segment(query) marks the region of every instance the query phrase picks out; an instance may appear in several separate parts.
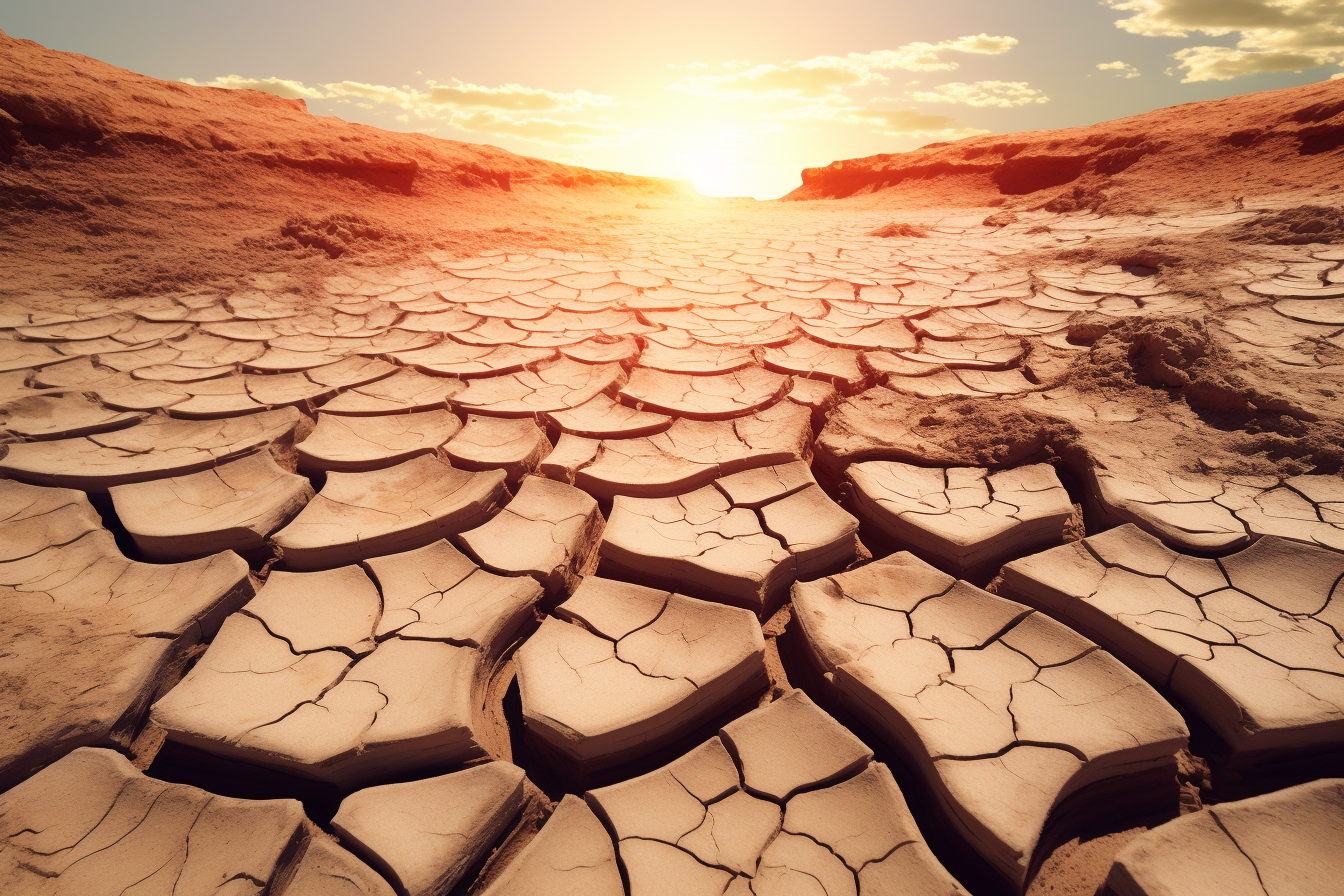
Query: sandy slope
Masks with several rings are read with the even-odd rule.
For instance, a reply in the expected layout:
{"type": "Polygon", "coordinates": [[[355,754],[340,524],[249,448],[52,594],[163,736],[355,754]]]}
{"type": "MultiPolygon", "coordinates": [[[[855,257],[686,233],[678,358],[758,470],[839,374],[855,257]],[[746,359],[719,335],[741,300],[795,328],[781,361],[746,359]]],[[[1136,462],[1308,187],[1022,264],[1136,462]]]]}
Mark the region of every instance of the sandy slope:
{"type": "Polygon", "coordinates": [[[1068,211],[1083,208],[1113,213],[1149,213],[1161,209],[1231,207],[1240,199],[1277,195],[1302,201],[1310,197],[1336,197],[1344,186],[1344,79],[1172,107],[1088,127],[988,136],[929,146],[913,151],[839,161],[802,171],[803,185],[785,198],[794,200],[833,199],[862,195],[879,204],[909,206],[988,205],[1068,211]]]}
{"type": "Polygon", "coordinates": [[[5,234],[9,286],[85,288],[114,291],[174,287],[270,266],[313,245],[336,251],[351,240],[393,258],[411,247],[469,249],[582,243],[597,238],[587,216],[617,207],[626,212],[639,200],[680,195],[687,187],[675,182],[586,169],[520,156],[495,147],[442,140],[420,134],[394,133],[308,113],[303,102],[256,92],[197,87],[148,78],[84,56],[56,51],[0,33],[0,232],[5,234]]]}

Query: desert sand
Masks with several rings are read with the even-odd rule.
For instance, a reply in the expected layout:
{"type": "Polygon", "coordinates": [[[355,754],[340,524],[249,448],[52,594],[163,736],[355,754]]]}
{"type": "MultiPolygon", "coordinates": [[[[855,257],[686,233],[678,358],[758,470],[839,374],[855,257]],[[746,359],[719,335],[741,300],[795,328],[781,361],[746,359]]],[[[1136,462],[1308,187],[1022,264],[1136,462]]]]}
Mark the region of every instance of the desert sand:
{"type": "Polygon", "coordinates": [[[985,137],[805,169],[802,187],[777,202],[703,198],[683,183],[580,168],[308,114],[302,100],[159,81],[0,34],[0,891],[18,894],[596,894],[600,895],[1337,894],[1344,791],[1344,80],[1178,107],[1085,128],[985,137]]]}

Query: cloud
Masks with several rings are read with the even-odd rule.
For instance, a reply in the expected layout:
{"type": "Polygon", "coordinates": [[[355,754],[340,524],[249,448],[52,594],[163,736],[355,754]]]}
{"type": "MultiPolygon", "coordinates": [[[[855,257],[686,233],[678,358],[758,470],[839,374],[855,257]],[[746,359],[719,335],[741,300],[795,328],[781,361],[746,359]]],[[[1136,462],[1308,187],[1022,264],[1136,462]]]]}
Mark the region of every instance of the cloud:
{"type": "Polygon", "coordinates": [[[542,118],[519,118],[507,116],[491,111],[461,113],[448,118],[447,123],[461,130],[511,136],[525,140],[552,145],[585,145],[628,134],[627,129],[617,124],[580,121],[564,121],[542,118]]]}
{"type": "Polygon", "coordinates": [[[430,80],[424,97],[427,103],[458,108],[493,109],[504,111],[546,112],[562,110],[571,110],[594,106],[608,106],[614,103],[612,97],[580,90],[569,93],[559,93],[510,83],[497,88],[484,87],[453,79],[452,85],[442,85],[430,80]]]}
{"type": "Polygon", "coordinates": [[[181,82],[196,86],[230,89],[249,89],[267,93],[289,99],[319,99],[325,96],[320,90],[307,87],[300,82],[275,78],[253,79],[231,74],[213,79],[207,82],[198,82],[190,78],[182,78],[181,82]]]}
{"type": "Polygon", "coordinates": [[[1193,46],[1172,54],[1185,74],[1183,83],[1230,79],[1246,75],[1290,71],[1297,72],[1323,65],[1344,62],[1344,3],[1339,0],[1106,0],[1112,9],[1134,13],[1131,17],[1117,21],[1116,26],[1136,35],[1185,38],[1195,33],[1216,37],[1237,35],[1235,46],[1193,46]]]}
{"type": "Polygon", "coordinates": [[[884,110],[853,106],[808,105],[769,116],[776,119],[825,121],[866,126],[876,133],[886,136],[925,137],[941,137],[947,139],[955,139],[989,133],[985,130],[968,128],[950,116],[926,113],[916,110],[884,110]]]}
{"type": "Polygon", "coordinates": [[[230,74],[204,83],[185,78],[181,81],[197,86],[260,90],[285,97],[351,103],[361,108],[389,107],[399,112],[394,119],[409,124],[412,120],[437,121],[465,131],[505,136],[556,146],[590,145],[629,133],[625,128],[612,123],[539,117],[581,110],[590,107],[615,105],[612,97],[581,90],[563,93],[509,83],[498,87],[484,87],[455,79],[447,85],[428,80],[423,91],[406,85],[401,88],[346,80],[308,87],[301,82],[274,78],[252,79],[230,74]]]}
{"type": "Polygon", "coordinates": [[[979,108],[991,107],[1010,108],[1049,102],[1049,97],[1039,90],[1032,88],[1025,82],[1008,82],[991,80],[969,83],[955,82],[939,85],[927,91],[917,91],[907,94],[910,98],[920,102],[957,103],[979,108]]]}
{"type": "Polygon", "coordinates": [[[957,62],[944,59],[943,54],[951,52],[990,55],[1004,54],[1018,43],[1016,38],[981,33],[935,43],[915,42],[890,50],[881,50],[863,54],[851,52],[845,56],[821,56],[778,64],[725,63],[726,73],[685,77],[669,85],[668,89],[702,96],[765,100],[780,99],[845,101],[842,91],[888,82],[882,72],[898,69],[912,71],[952,70],[958,67],[957,62]]]}
{"type": "Polygon", "coordinates": [[[1096,65],[1097,70],[1102,71],[1112,71],[1122,78],[1129,79],[1139,77],[1140,73],[1135,67],[1122,61],[1116,61],[1108,63],[1100,63],[1096,65]]]}

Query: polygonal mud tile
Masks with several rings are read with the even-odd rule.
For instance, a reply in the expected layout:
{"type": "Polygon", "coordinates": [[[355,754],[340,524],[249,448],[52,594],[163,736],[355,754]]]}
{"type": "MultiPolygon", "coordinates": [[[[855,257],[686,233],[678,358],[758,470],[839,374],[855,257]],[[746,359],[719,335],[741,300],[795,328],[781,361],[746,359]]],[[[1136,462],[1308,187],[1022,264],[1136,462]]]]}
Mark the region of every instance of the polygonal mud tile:
{"type": "Polygon", "coordinates": [[[318,573],[273,572],[255,600],[226,621],[211,646],[184,680],[154,705],[154,719],[174,741],[221,755],[348,787],[380,778],[459,763],[486,754],[484,691],[501,658],[528,619],[541,588],[528,579],[504,579],[481,571],[442,541],[419,551],[382,558],[370,564],[383,588],[383,596],[362,569],[354,565],[318,573]]]}
{"type": "Polygon", "coordinates": [[[138,733],[150,700],[181,674],[180,664],[197,644],[212,637],[224,618],[253,596],[246,563],[230,552],[184,564],[152,565],[124,559],[83,493],[0,482],[0,630],[4,631],[0,670],[10,692],[0,716],[0,789],[68,751],[87,744],[127,747],[138,733]]]}
{"type": "Polygon", "coordinates": [[[407,412],[447,409],[449,398],[465,388],[464,381],[452,377],[428,375],[413,369],[403,369],[388,377],[342,392],[323,405],[321,410],[326,413],[365,416],[407,412]]]}
{"type": "Polygon", "coordinates": [[[381,555],[412,549],[477,527],[494,515],[505,496],[505,474],[501,471],[473,473],[455,469],[448,462],[432,456],[421,456],[387,469],[364,473],[330,473],[323,488],[295,519],[274,535],[274,542],[282,549],[286,567],[297,570],[324,569],[381,555]]]}
{"type": "Polygon", "coordinates": [[[1207,477],[1174,476],[1159,466],[1145,471],[1128,470],[1124,477],[1096,470],[1092,477],[1092,496],[1106,521],[1115,524],[1133,523],[1154,534],[1179,550],[1204,552],[1230,550],[1250,544],[1251,538],[1244,525],[1231,511],[1215,501],[1224,491],[1223,483],[1207,477]]]}
{"type": "Polygon", "coordinates": [[[269,453],[263,451],[193,474],[112,487],[109,491],[118,518],[146,556],[160,560],[188,559],[227,550],[251,554],[266,550],[266,538],[294,518],[315,494],[307,478],[284,471],[269,453]]]}
{"type": "Polygon", "coordinates": [[[456,415],[445,409],[388,415],[354,417],[319,413],[317,425],[311,434],[296,446],[299,469],[310,476],[331,471],[362,472],[385,468],[421,455],[435,453],[463,428],[456,415]]]}
{"type": "Polygon", "coordinates": [[[678,587],[699,595],[751,609],[764,617],[777,607],[794,576],[794,558],[779,540],[765,531],[755,511],[734,505],[711,485],[681,496],[665,498],[615,498],[600,549],[603,574],[634,581],[678,587]]]}
{"type": "Polygon", "coordinates": [[[766,348],[762,353],[763,364],[769,369],[808,379],[822,379],[849,393],[861,388],[866,378],[866,373],[860,368],[856,351],[826,345],[804,337],[779,347],[766,348]]]}
{"type": "Polygon", "coordinates": [[[858,896],[910,892],[966,895],[928,849],[891,774],[860,741],[814,705],[800,690],[724,726],[719,735],[663,768],[622,783],[590,791],[585,798],[614,835],[632,893],[771,893],[820,892],[858,896]]]}
{"type": "Polygon", "coordinates": [[[1339,750],[1344,744],[1344,593],[1344,554],[1267,535],[1242,552],[1215,560],[1180,555],[1131,524],[1010,563],[1004,569],[1005,584],[1015,596],[1078,628],[1198,714],[1245,764],[1339,750]]]}
{"type": "Polygon", "coordinates": [[[144,420],[146,415],[111,410],[79,394],[71,393],[28,395],[0,405],[0,431],[28,440],[66,439],[124,428],[144,420]]]}
{"type": "Polygon", "coordinates": [[[390,356],[425,373],[466,378],[501,375],[518,371],[554,358],[556,354],[555,349],[505,345],[498,346],[467,345],[446,339],[437,345],[405,351],[390,352],[390,356]]]}
{"type": "Polygon", "coordinates": [[[600,394],[591,400],[573,409],[547,415],[562,432],[593,439],[610,438],[632,438],[651,435],[667,430],[673,423],[672,417],[638,410],[618,403],[605,394],[600,394]]]}
{"type": "Polygon", "coordinates": [[[590,461],[574,469],[574,484],[603,501],[618,495],[663,497],[688,491],[725,475],[753,468],[811,458],[811,410],[786,399],[758,413],[728,421],[702,421],[678,418],[667,431],[649,437],[603,440],[590,461]]]}
{"type": "Polygon", "coordinates": [[[139,891],[185,896],[197,893],[261,894],[288,881],[297,855],[301,855],[314,831],[298,802],[291,800],[240,800],[214,795],[187,785],[167,783],[142,775],[126,758],[111,750],[82,747],[0,796],[0,885],[8,893],[107,896],[139,891]]]}
{"type": "Polygon", "coordinates": [[[625,402],[638,408],[698,420],[725,420],[756,412],[778,401],[788,390],[791,384],[790,378],[754,365],[727,373],[704,376],[681,374],[638,368],[619,392],[625,402]]]}
{"type": "Polygon", "coordinates": [[[1159,468],[1132,467],[1121,474],[1097,471],[1094,475],[1094,494],[1103,518],[1118,524],[1131,522],[1154,534],[1176,550],[1196,552],[1225,551],[1250,544],[1256,536],[1273,535],[1344,551],[1344,520],[1336,510],[1344,504],[1344,480],[1336,476],[1246,477],[1175,476],[1159,468]]]}
{"type": "Polygon", "coordinates": [[[930,468],[889,461],[871,461],[852,465],[846,470],[856,511],[867,524],[897,543],[958,574],[995,567],[1006,559],[1061,542],[1074,508],[1050,464],[1036,464],[995,472],[973,467],[930,468]]]}
{"type": "Polygon", "coordinates": [[[366,788],[344,798],[331,824],[351,849],[383,873],[401,896],[438,896],[449,892],[501,834],[524,806],[524,771],[509,763],[497,761],[428,779],[366,788]]]}
{"type": "Polygon", "coordinates": [[[483,892],[483,896],[624,896],[625,892],[611,837],[589,807],[577,796],[566,794],[538,834],[483,892]]]}
{"type": "Polygon", "coordinates": [[[703,597],[744,606],[766,617],[778,604],[786,587],[795,578],[812,577],[845,565],[855,556],[857,521],[827,497],[812,478],[804,462],[746,470],[717,480],[714,484],[677,497],[651,499],[616,497],[601,548],[604,568],[621,578],[682,588],[703,597]]]}
{"type": "Polygon", "coordinates": [[[583,467],[593,462],[601,448],[601,441],[562,432],[553,449],[542,461],[537,470],[538,474],[552,480],[574,485],[577,471],[583,467]]]}
{"type": "Polygon", "coordinates": [[[548,618],[517,653],[518,679],[528,736],[568,772],[581,776],[640,758],[688,735],[732,706],[755,697],[768,683],[764,659],[765,646],[759,623],[749,611],[590,576],[556,612],[560,618],[548,618]]]}
{"type": "Polygon", "coordinates": [[[579,577],[591,572],[596,565],[598,545],[604,523],[596,501],[585,493],[569,485],[531,475],[524,480],[516,498],[482,527],[463,533],[459,538],[465,549],[487,569],[505,575],[530,575],[538,581],[552,598],[572,590],[579,577]]]}
{"type": "Polygon", "coordinates": [[[10,445],[7,455],[0,459],[0,471],[10,477],[35,484],[76,488],[85,491],[106,492],[111,486],[195,473],[275,443],[288,443],[301,419],[297,410],[288,408],[230,419],[213,421],[187,421],[155,416],[125,429],[77,438],[10,445]]]}
{"type": "Polygon", "coordinates": [[[1337,893],[1344,874],[1344,779],[1324,779],[1256,797],[1207,807],[1204,811],[1180,817],[1139,835],[1117,854],[1106,881],[1107,891],[1118,896],[1325,896],[1337,893]]]}
{"type": "Polygon", "coordinates": [[[728,373],[752,365],[755,360],[751,351],[741,347],[712,346],[696,343],[686,348],[671,348],[652,339],[640,355],[640,366],[645,369],[680,374],[703,375],[728,373]]]}
{"type": "Polygon", "coordinates": [[[825,677],[824,691],[882,735],[915,769],[941,809],[944,820],[1017,890],[1027,886],[1040,839],[1064,799],[1077,794],[1095,813],[1103,805],[1116,814],[1133,809],[1126,801],[1149,810],[1174,796],[1174,753],[1185,745],[1189,733],[1179,715],[1136,674],[1071,630],[1040,613],[953,579],[909,554],[898,554],[846,573],[793,587],[793,605],[808,659],[825,677]]]}
{"type": "Polygon", "coordinates": [[[445,451],[454,464],[462,469],[478,471],[503,470],[510,486],[517,487],[524,477],[537,470],[540,463],[550,452],[551,446],[544,432],[534,420],[523,418],[505,418],[470,415],[461,431],[445,445],[445,451]]]}
{"type": "Polygon", "coordinates": [[[452,397],[451,402],[465,411],[507,417],[528,417],[575,408],[616,387],[626,376],[621,364],[589,364],[562,357],[557,361],[506,375],[469,380],[466,389],[452,397]]]}
{"type": "Polygon", "coordinates": [[[295,868],[292,878],[278,896],[394,896],[395,891],[381,875],[321,832],[315,832],[295,868]]]}

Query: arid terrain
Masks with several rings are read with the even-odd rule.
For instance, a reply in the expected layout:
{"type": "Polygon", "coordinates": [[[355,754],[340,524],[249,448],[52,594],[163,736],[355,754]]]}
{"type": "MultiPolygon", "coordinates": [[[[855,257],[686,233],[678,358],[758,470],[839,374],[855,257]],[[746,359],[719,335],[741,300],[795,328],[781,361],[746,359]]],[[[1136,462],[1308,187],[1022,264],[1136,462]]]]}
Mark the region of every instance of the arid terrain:
{"type": "Polygon", "coordinates": [[[595,171],[308,114],[302,101],[156,80],[0,34],[0,892],[20,894],[599,894],[603,896],[981,894],[1337,894],[1344,862],[1344,80],[1184,106],[1084,128],[983,137],[806,169],[800,189],[775,202],[703,198],[683,183],[595,171]]]}

